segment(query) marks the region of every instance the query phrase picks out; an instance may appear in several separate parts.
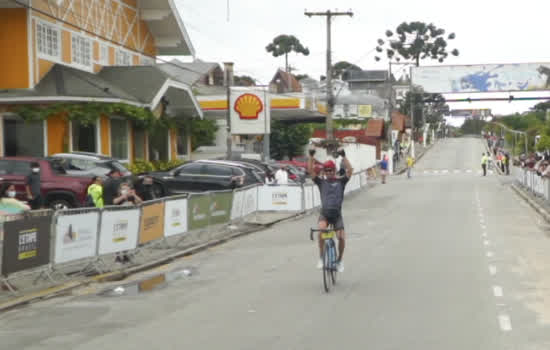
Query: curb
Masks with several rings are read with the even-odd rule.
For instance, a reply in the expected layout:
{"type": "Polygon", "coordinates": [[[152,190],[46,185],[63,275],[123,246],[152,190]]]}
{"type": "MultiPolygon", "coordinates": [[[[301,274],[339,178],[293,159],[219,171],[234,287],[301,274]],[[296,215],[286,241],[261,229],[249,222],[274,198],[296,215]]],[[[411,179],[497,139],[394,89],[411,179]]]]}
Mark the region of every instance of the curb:
{"type": "Polygon", "coordinates": [[[538,213],[548,222],[550,223],[550,213],[544,208],[531,198],[530,195],[526,194],[525,191],[515,184],[511,184],[511,188],[522,198],[538,213]]]}
{"type": "Polygon", "coordinates": [[[0,304],[0,313],[34,302],[51,298],[57,295],[66,293],[78,288],[94,283],[108,282],[120,280],[124,279],[134,274],[148,270],[200,252],[227,242],[240,237],[264,230],[277,223],[288,221],[304,216],[312,214],[314,212],[300,212],[285,218],[279,219],[267,224],[262,225],[230,235],[226,237],[210,241],[163,257],[154,261],[122,270],[114,271],[87,278],[81,281],[71,281],[30,294],[21,296],[7,302],[0,304]]]}

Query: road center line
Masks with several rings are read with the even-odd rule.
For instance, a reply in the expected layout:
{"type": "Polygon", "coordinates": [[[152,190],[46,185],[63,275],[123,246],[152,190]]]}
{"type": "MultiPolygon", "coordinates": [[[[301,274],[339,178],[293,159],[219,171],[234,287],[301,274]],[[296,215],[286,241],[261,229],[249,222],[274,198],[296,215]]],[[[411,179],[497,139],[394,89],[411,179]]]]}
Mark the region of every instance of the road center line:
{"type": "Polygon", "coordinates": [[[495,297],[502,297],[503,295],[503,291],[502,287],[498,286],[493,286],[493,292],[495,297]]]}
{"type": "Polygon", "coordinates": [[[499,317],[498,317],[501,330],[507,332],[512,330],[512,326],[511,324],[510,317],[507,315],[499,315],[499,317]]]}
{"type": "Polygon", "coordinates": [[[490,274],[494,276],[495,274],[496,276],[497,270],[496,266],[493,265],[489,265],[489,270],[490,274]]]}
{"type": "Polygon", "coordinates": [[[488,251],[486,255],[488,255],[486,256],[490,258],[494,257],[494,253],[492,251],[488,251]]]}
{"type": "Polygon", "coordinates": [[[490,245],[490,241],[488,240],[484,240],[483,244],[484,242],[484,246],[485,244],[486,246],[490,245]]]}

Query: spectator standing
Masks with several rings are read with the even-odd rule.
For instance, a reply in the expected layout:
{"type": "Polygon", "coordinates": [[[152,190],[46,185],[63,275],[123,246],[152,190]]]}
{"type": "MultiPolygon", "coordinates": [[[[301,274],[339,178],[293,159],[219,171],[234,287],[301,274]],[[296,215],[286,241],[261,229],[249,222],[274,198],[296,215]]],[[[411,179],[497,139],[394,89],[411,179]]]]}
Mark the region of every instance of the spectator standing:
{"type": "Polygon", "coordinates": [[[3,183],[0,188],[0,211],[11,212],[9,213],[17,214],[21,212],[30,210],[30,206],[21,201],[16,198],[16,191],[15,186],[11,183],[3,183]]]}
{"type": "Polygon", "coordinates": [[[93,183],[88,187],[87,194],[90,196],[94,206],[97,208],[103,208],[104,206],[103,189],[102,182],[102,178],[99,176],[95,176],[93,179],[93,183]]]}
{"type": "MultiPolygon", "coordinates": [[[[135,192],[128,183],[124,182],[120,184],[117,197],[112,200],[115,205],[128,206],[132,206],[137,205],[143,202],[142,200],[135,192]]],[[[122,263],[127,263],[131,261],[127,251],[122,252],[117,254],[115,261],[122,263]]]]}
{"type": "Polygon", "coordinates": [[[104,205],[115,205],[114,200],[117,196],[120,185],[122,181],[121,179],[122,173],[118,170],[113,170],[108,174],[108,178],[103,184],[103,195],[104,205]]]}
{"type": "Polygon", "coordinates": [[[385,184],[386,182],[386,177],[388,173],[388,157],[389,156],[385,155],[380,163],[381,172],[382,184],[385,184]]]}
{"type": "Polygon", "coordinates": [[[286,165],[282,165],[281,168],[278,169],[275,174],[275,179],[278,185],[287,185],[288,183],[288,174],[286,165]]]}
{"type": "Polygon", "coordinates": [[[487,165],[489,157],[484,153],[482,153],[481,164],[483,171],[483,176],[486,176],[487,170],[487,165]]]}
{"type": "Polygon", "coordinates": [[[410,178],[411,178],[411,174],[414,163],[414,159],[410,153],[407,157],[406,161],[407,163],[407,177],[410,178]]]}
{"type": "Polygon", "coordinates": [[[31,209],[36,210],[43,208],[43,199],[41,193],[41,186],[40,165],[36,161],[31,164],[31,174],[26,177],[26,192],[29,202],[31,209]]]}

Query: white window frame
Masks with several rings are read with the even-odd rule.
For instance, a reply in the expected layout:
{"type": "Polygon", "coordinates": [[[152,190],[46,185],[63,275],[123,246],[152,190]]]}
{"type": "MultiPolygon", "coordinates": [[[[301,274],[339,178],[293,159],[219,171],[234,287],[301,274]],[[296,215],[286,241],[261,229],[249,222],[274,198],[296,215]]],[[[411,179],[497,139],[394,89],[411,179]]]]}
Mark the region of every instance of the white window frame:
{"type": "MultiPolygon", "coordinates": [[[[96,131],[96,154],[102,154],[101,151],[101,136],[100,138],[101,133],[100,128],[101,128],[100,119],[98,117],[95,123],[96,131]]],[[[72,120],[69,120],[69,152],[74,152],[73,143],[73,127],[74,125],[72,120]]]]}
{"type": "Polygon", "coordinates": [[[157,61],[153,58],[145,56],[140,56],[140,65],[154,65],[156,62],[157,61]]]}
{"type": "Polygon", "coordinates": [[[109,58],[109,54],[110,48],[109,50],[109,45],[99,42],[99,59],[98,63],[104,66],[108,66],[110,65],[109,58]]]}
{"type": "Polygon", "coordinates": [[[71,33],[71,63],[74,65],[82,68],[88,70],[92,69],[93,65],[93,44],[91,39],[79,34],[71,33]],[[83,51],[84,48],[85,50],[87,45],[87,52],[83,51]]]}
{"type": "Polygon", "coordinates": [[[132,64],[132,54],[129,52],[125,50],[118,48],[116,51],[116,65],[119,66],[131,66],[132,64]],[[127,58],[127,62],[129,63],[126,63],[126,57],[127,58]]]}
{"type": "Polygon", "coordinates": [[[62,48],[61,31],[56,25],[43,21],[37,20],[35,25],[36,39],[36,48],[38,55],[38,57],[50,60],[61,61],[62,48]],[[56,52],[53,54],[49,54],[47,51],[47,43],[46,38],[41,37],[43,34],[47,36],[47,29],[51,31],[51,33],[56,33],[56,52]],[[40,27],[45,27],[46,33],[43,33],[40,27]],[[40,50],[42,45],[42,51],[40,50]]]}
{"type": "Polygon", "coordinates": [[[109,139],[109,150],[112,158],[117,159],[119,162],[128,164],[130,163],[131,149],[131,127],[130,122],[126,119],[121,117],[115,116],[111,116],[110,118],[109,139]],[[121,120],[126,122],[126,126],[127,130],[126,129],[127,139],[127,157],[126,159],[122,159],[116,158],[113,154],[111,138],[112,138],[112,126],[111,121],[113,120],[121,120]]]}

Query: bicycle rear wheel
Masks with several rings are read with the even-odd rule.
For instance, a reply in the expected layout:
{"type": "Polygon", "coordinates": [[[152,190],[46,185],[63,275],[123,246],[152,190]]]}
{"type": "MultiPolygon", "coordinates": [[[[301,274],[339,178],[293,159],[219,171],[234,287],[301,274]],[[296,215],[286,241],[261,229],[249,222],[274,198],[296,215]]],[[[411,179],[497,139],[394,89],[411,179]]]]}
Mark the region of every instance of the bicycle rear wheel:
{"type": "Polygon", "coordinates": [[[331,262],[329,256],[329,249],[330,249],[328,245],[325,245],[325,248],[323,254],[323,267],[322,271],[323,275],[323,281],[325,292],[329,292],[330,290],[331,276],[331,267],[330,269],[331,262]]]}

